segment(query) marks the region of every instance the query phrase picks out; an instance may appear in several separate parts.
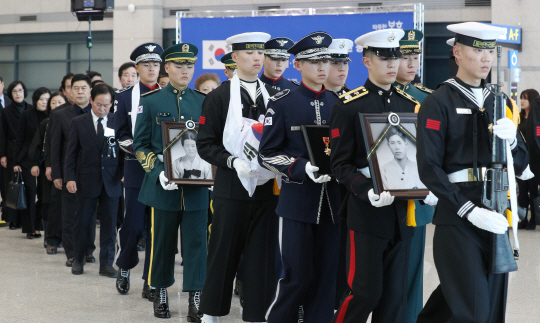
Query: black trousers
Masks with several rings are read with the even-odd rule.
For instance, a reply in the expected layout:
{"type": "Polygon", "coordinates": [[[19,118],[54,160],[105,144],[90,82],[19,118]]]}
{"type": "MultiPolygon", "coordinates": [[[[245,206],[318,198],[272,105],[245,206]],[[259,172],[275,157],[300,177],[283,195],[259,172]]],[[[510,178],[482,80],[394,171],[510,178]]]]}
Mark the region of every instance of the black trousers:
{"type": "Polygon", "coordinates": [[[491,248],[490,241],[492,233],[472,226],[449,226],[437,225],[435,231],[433,242],[433,249],[434,259],[440,281],[440,285],[432,294],[418,318],[418,323],[441,323],[445,322],[452,323],[500,323],[505,322],[505,314],[508,278],[508,274],[492,274],[488,272],[489,258],[491,248]]]}
{"type": "Polygon", "coordinates": [[[27,204],[27,208],[24,210],[22,210],[22,233],[28,233],[33,234],[37,230],[43,230],[42,221],[42,212],[41,208],[42,204],[42,199],[39,199],[36,203],[37,187],[37,182],[36,177],[32,176],[30,168],[21,167],[22,171],[22,175],[24,182],[27,204]]]}
{"type": "MultiPolygon", "coordinates": [[[[62,191],[62,242],[67,258],[74,257],[74,231],[76,207],[76,193],[69,193],[64,183],[62,191]]],[[[94,243],[95,239],[96,218],[92,216],[92,222],[90,226],[86,226],[88,231],[85,235],[86,239],[86,255],[92,255],[96,248],[94,243]]]]}
{"type": "Polygon", "coordinates": [[[46,234],[47,244],[53,246],[58,246],[62,241],[62,191],[59,190],[49,181],[47,179],[44,185],[52,185],[50,195],[50,202],[48,206],[48,219],[47,223],[46,234]]]}
{"type": "Polygon", "coordinates": [[[410,249],[410,240],[385,239],[355,232],[351,230],[348,233],[347,264],[348,271],[347,275],[348,284],[353,292],[343,302],[331,322],[340,323],[359,323],[366,322],[370,313],[372,313],[372,323],[401,323],[406,322],[408,260],[410,249]]]}
{"type": "Polygon", "coordinates": [[[334,220],[338,222],[333,224],[327,201],[323,201],[319,225],[315,224],[296,221],[290,219],[280,218],[279,229],[279,237],[282,263],[286,275],[278,281],[275,298],[267,312],[267,319],[269,323],[297,323],[299,306],[303,306],[304,316],[304,322],[318,322],[325,323],[329,322],[334,313],[337,268],[339,256],[338,250],[341,225],[338,217],[334,220]]]}
{"type": "Polygon", "coordinates": [[[245,269],[243,280],[243,293],[244,297],[243,320],[249,322],[265,322],[265,315],[273,297],[275,286],[275,254],[277,231],[275,210],[277,203],[277,196],[265,201],[249,201],[224,199],[214,196],[213,208],[214,214],[208,250],[206,279],[201,298],[200,309],[203,313],[214,316],[226,316],[230,311],[233,283],[242,255],[245,269]]]}
{"type": "MultiPolygon", "coordinates": [[[[126,269],[133,269],[139,262],[139,255],[137,249],[137,244],[139,240],[143,235],[146,226],[148,231],[151,225],[144,226],[150,219],[149,214],[150,208],[137,200],[141,189],[133,188],[124,188],[125,200],[125,216],[122,224],[118,232],[118,242],[119,248],[117,254],[116,264],[119,268],[126,269]]],[[[146,242],[144,267],[143,272],[143,280],[147,279],[150,260],[151,246],[152,239],[147,239],[146,242]]]]}
{"type": "Polygon", "coordinates": [[[82,263],[87,253],[89,232],[93,231],[95,240],[95,217],[96,209],[99,208],[100,220],[100,253],[99,257],[100,265],[112,265],[114,260],[115,252],[116,229],[118,204],[119,200],[118,197],[109,197],[106,192],[105,187],[102,187],[101,193],[98,197],[92,198],[77,196],[76,205],[76,212],[74,224],[74,255],[75,259],[82,263]]]}
{"type": "Polygon", "coordinates": [[[530,211],[531,215],[530,220],[534,224],[536,220],[536,212],[533,200],[539,196],[538,185],[538,181],[536,177],[532,178],[524,181],[524,180],[517,179],[517,181],[519,188],[518,202],[519,206],[526,208],[530,207],[530,211]]]}

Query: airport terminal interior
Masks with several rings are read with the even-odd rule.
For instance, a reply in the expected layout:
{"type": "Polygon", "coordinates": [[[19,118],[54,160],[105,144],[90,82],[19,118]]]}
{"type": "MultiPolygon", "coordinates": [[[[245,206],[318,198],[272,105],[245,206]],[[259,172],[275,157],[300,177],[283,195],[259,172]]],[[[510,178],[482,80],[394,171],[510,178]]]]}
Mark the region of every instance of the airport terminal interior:
{"type": "MultiPolygon", "coordinates": [[[[387,29],[406,29],[422,35],[419,40],[414,33],[405,33],[403,40],[415,41],[419,62],[417,66],[417,77],[410,86],[417,85],[419,89],[427,93],[433,93],[443,82],[456,75],[458,69],[455,47],[452,38],[457,37],[458,42],[471,42],[467,44],[475,45],[481,41],[484,47],[476,47],[475,50],[486,52],[486,49],[495,50],[495,40],[502,49],[499,59],[500,74],[497,73],[496,55],[491,56],[496,59],[485,83],[494,84],[500,79],[501,90],[514,100],[513,113],[516,124],[520,122],[517,116],[523,106],[523,91],[532,89],[540,92],[540,61],[537,54],[540,52],[540,29],[538,28],[538,12],[540,12],[540,0],[425,0],[421,2],[401,1],[401,0],[0,0],[0,91],[3,88],[4,93],[0,92],[0,155],[9,155],[5,161],[6,156],[0,156],[2,178],[0,178],[1,191],[1,210],[6,212],[6,191],[10,185],[8,177],[13,175],[12,167],[15,166],[14,160],[9,156],[11,146],[15,141],[21,146],[18,149],[27,148],[32,140],[23,143],[12,138],[8,127],[13,127],[5,116],[2,116],[2,109],[7,108],[4,97],[14,97],[12,93],[7,93],[8,89],[13,90],[18,86],[15,81],[22,81],[26,97],[24,101],[16,101],[22,105],[25,101],[29,105],[33,103],[38,104],[40,97],[33,98],[33,94],[44,88],[49,94],[62,90],[65,75],[70,75],[75,80],[79,76],[90,81],[92,74],[85,76],[90,71],[99,72],[102,82],[108,85],[100,87],[104,93],[92,90],[92,101],[85,101],[89,112],[91,108],[93,120],[97,136],[108,136],[106,130],[102,135],[102,119],[93,112],[99,95],[105,96],[107,91],[116,91],[116,101],[112,100],[106,103],[116,113],[118,100],[129,100],[128,109],[132,109],[126,115],[129,120],[129,128],[136,119],[138,125],[142,122],[137,118],[148,117],[154,127],[153,116],[146,115],[151,109],[131,102],[139,102],[140,99],[145,98],[142,102],[151,102],[152,93],[147,96],[142,91],[133,96],[121,95],[122,91],[126,90],[121,75],[126,61],[138,64],[146,60],[151,62],[161,62],[162,70],[168,61],[176,62],[178,67],[185,63],[196,64],[193,78],[189,80],[189,88],[195,89],[197,85],[195,79],[206,73],[215,73],[217,75],[216,84],[231,84],[234,82],[227,79],[237,80],[237,74],[226,75],[227,70],[237,66],[231,57],[227,62],[224,57],[234,49],[236,52],[247,49],[240,47],[252,42],[259,46],[256,36],[235,42],[228,37],[247,32],[263,32],[270,36],[261,43],[264,44],[271,37],[290,37],[292,40],[290,46],[305,46],[296,52],[293,51],[289,60],[287,55],[287,68],[282,76],[298,86],[308,88],[311,92],[318,93],[304,84],[300,85],[304,74],[295,68],[296,63],[301,64],[301,55],[321,44],[322,38],[312,37],[313,41],[294,43],[304,36],[317,31],[328,32],[335,39],[351,40],[347,51],[340,54],[349,59],[348,76],[342,92],[336,92],[343,104],[363,95],[361,92],[365,90],[358,88],[372,75],[364,65],[371,42],[359,40],[360,36],[370,32],[379,32],[387,29]],[[476,21],[491,29],[479,32],[467,30],[467,25],[460,31],[450,30],[449,25],[476,21]],[[498,27],[501,34],[494,40],[484,35],[498,27]],[[154,43],[163,47],[154,53],[154,43]],[[173,46],[180,46],[179,50],[170,50],[173,46]],[[89,14],[96,8],[96,13],[89,14]],[[160,56],[165,51],[165,56],[160,56]],[[293,62],[295,55],[297,60],[293,62]]],[[[138,263],[130,270],[130,291],[123,296],[117,291],[117,281],[122,273],[116,262],[120,253],[119,231],[115,231],[113,274],[108,277],[100,273],[100,230],[104,220],[99,221],[95,233],[95,263],[86,262],[83,275],[76,274],[75,266],[79,264],[72,257],[70,267],[66,266],[66,252],[59,241],[60,246],[55,246],[53,253],[47,245],[47,233],[39,228],[47,227],[47,223],[33,225],[35,232],[25,232],[25,223],[29,223],[20,217],[29,216],[30,211],[21,211],[18,216],[10,217],[5,214],[0,217],[0,274],[3,281],[0,284],[0,323],[12,323],[12,322],[52,323],[52,322],[158,322],[164,318],[159,318],[156,311],[156,302],[150,302],[141,296],[145,281],[142,279],[145,257],[154,257],[154,248],[147,252],[140,250],[130,256],[137,258],[138,263]]],[[[535,221],[533,216],[528,227],[517,230],[519,239],[519,259],[517,261],[517,271],[508,272],[505,318],[486,322],[488,323],[540,323],[540,226],[537,228],[530,224],[535,221]]],[[[197,318],[190,316],[188,309],[194,306],[193,295],[183,292],[185,271],[182,254],[192,255],[193,253],[182,248],[190,248],[191,245],[180,242],[187,238],[178,233],[178,245],[174,262],[174,274],[171,272],[162,275],[174,276],[175,281],[173,285],[168,287],[168,322],[237,323],[245,321],[245,315],[239,295],[233,292],[229,315],[215,315],[220,316],[219,322],[203,315],[203,311],[197,313],[197,318]]],[[[154,233],[154,208],[159,209],[160,205],[171,204],[167,198],[174,195],[163,194],[169,185],[176,185],[165,178],[165,173],[158,174],[152,173],[154,163],[163,165],[163,150],[152,157],[153,152],[133,151],[138,144],[135,139],[135,130],[130,128],[127,149],[121,148],[125,139],[116,139],[106,143],[112,148],[118,140],[118,148],[132,155],[130,161],[137,164],[139,173],[136,176],[142,177],[137,189],[142,191],[141,186],[143,176],[148,182],[154,180],[161,193],[152,196],[158,203],[146,214],[148,221],[145,227],[143,224],[139,231],[149,229],[146,239],[152,239],[154,233]]],[[[441,282],[434,261],[434,237],[435,227],[432,223],[425,225],[425,251],[423,264],[423,290],[420,293],[424,305],[441,282]]],[[[530,219],[532,208],[536,207],[536,212],[540,212],[540,200],[538,199],[538,185],[534,176],[535,167],[534,163],[540,164],[540,152],[528,152],[529,176],[526,180],[529,186],[519,186],[520,189],[528,188],[531,201],[529,204],[527,192],[526,202],[522,204],[523,192],[519,200],[511,194],[520,207],[529,207],[528,214],[530,219]]],[[[335,315],[331,322],[342,323],[342,322],[362,323],[363,321],[350,320],[351,311],[353,311],[353,292],[346,294],[330,316],[335,315]]],[[[202,111],[208,111],[203,102],[205,95],[192,91],[196,99],[184,99],[181,96],[190,89],[180,89],[169,83],[162,86],[166,88],[157,93],[163,93],[168,89],[172,98],[176,97],[180,107],[186,102],[197,102],[202,105],[202,111]]],[[[344,238],[340,246],[343,248],[340,260],[342,263],[343,273],[347,265],[350,272],[353,267],[348,260],[354,261],[354,238],[356,229],[345,230],[345,223],[341,234],[350,235],[352,246],[346,246],[344,238]],[[345,267],[345,252],[352,252],[349,256],[345,267]]],[[[525,151],[536,137],[540,138],[540,98],[538,98],[538,118],[529,118],[534,124],[528,121],[527,126],[530,132],[533,126],[537,131],[527,138],[520,123],[519,130],[524,133],[520,138],[518,133],[519,145],[525,151]]],[[[211,185],[190,187],[204,188],[204,199],[206,207],[202,210],[197,210],[206,217],[207,209],[210,214],[216,214],[215,192],[205,191],[211,185]]],[[[47,167],[47,155],[40,155],[39,164],[42,174],[39,176],[37,190],[43,189],[43,185],[47,185],[58,192],[62,192],[53,188],[57,183],[43,176],[47,167]]],[[[219,160],[218,170],[224,169],[234,176],[236,182],[240,183],[235,174],[241,174],[235,163],[237,158],[228,153],[231,157],[219,160]]],[[[129,203],[133,203],[134,206],[139,195],[132,195],[129,200],[123,187],[120,199],[123,201],[120,206],[125,211],[124,217],[135,207],[129,207],[129,203]]],[[[205,129],[207,129],[210,117],[202,115],[199,107],[195,117],[188,117],[200,127],[205,124],[205,129]]],[[[178,121],[185,117],[178,115],[179,120],[171,117],[170,111],[161,112],[155,118],[158,127],[161,121],[178,121]]],[[[296,323],[296,316],[299,316],[298,323],[327,323],[328,321],[312,317],[303,319],[302,307],[299,313],[294,313],[296,323]]],[[[404,45],[392,36],[384,36],[383,54],[392,47],[386,43],[395,43],[398,48],[404,45]]],[[[276,224],[275,244],[272,248],[282,246],[283,223],[276,224]]],[[[336,217],[338,209],[332,212],[332,205],[326,192],[330,208],[318,203],[318,216],[321,212],[329,212],[336,217]]],[[[305,182],[315,178],[316,172],[309,170],[310,162],[302,170],[305,182]]],[[[49,208],[49,217],[51,217],[51,212],[57,212],[58,225],[67,216],[59,208],[49,208]]],[[[215,264],[216,259],[229,259],[223,254],[213,254],[213,273],[220,272],[221,268],[215,264]]],[[[375,206],[370,193],[364,192],[361,203],[362,205],[375,206]]],[[[471,205],[467,212],[473,212],[474,205],[468,199],[456,208],[458,213],[471,205]]],[[[277,117],[274,116],[274,125],[272,125],[272,116],[268,115],[259,120],[264,126],[275,126],[277,117]]],[[[426,129],[439,130],[440,122],[428,119],[426,129]]],[[[289,90],[274,87],[271,92],[279,96],[287,97],[289,90]]],[[[54,202],[38,203],[33,212],[43,212],[44,207],[49,207],[54,202]]],[[[155,273],[165,262],[162,259],[150,261],[155,273]]],[[[38,146],[42,154],[46,150],[47,140],[42,129],[41,146],[38,146]]],[[[183,192],[178,194],[179,209],[186,210],[183,192]]],[[[409,92],[398,91],[407,100],[413,101],[421,112],[420,104],[414,98],[407,98],[409,92]]],[[[203,309],[213,307],[204,302],[204,293],[196,295],[196,306],[199,308],[199,297],[203,297],[203,309]]],[[[269,314],[275,305],[278,306],[279,287],[268,311],[269,314]]],[[[154,85],[145,85],[144,92],[155,91],[159,89],[154,79],[154,85]]],[[[325,199],[323,192],[326,190],[318,188],[316,204],[325,199]]],[[[473,139],[451,137],[464,145],[470,144],[473,139]]],[[[126,187],[125,177],[135,177],[133,174],[127,174],[127,167],[123,169],[122,185],[126,187]]],[[[527,109],[537,106],[532,103],[532,91],[525,95],[525,102],[528,95],[531,102],[525,105],[527,109]]],[[[282,175],[287,185],[297,185],[289,183],[290,172],[287,176],[284,173],[286,170],[277,172],[282,175]]],[[[214,233],[213,229],[217,232],[223,228],[218,225],[210,227],[209,241],[214,233]]],[[[353,181],[346,196],[350,195],[361,200],[353,189],[353,181]]],[[[457,107],[457,114],[471,114],[471,110],[457,107]]],[[[339,129],[333,129],[330,135],[333,140],[340,136],[339,129]]],[[[362,170],[360,166],[352,168],[365,180],[371,176],[360,175],[362,170]]],[[[345,276],[350,285],[357,279],[355,275],[345,276]]],[[[405,320],[405,314],[394,322],[414,322],[409,318],[405,320]]],[[[509,240],[514,247],[514,234],[509,227],[509,240]]],[[[249,97],[247,87],[242,79],[242,93],[246,92],[246,97],[249,97]]],[[[144,84],[140,78],[134,80],[137,89],[144,84]]],[[[250,198],[239,201],[251,207],[251,203],[262,201],[248,201],[250,198]]],[[[301,127],[294,125],[287,132],[299,131],[301,127]]],[[[77,103],[63,101],[71,108],[77,107],[77,103]]],[[[402,209],[409,216],[411,203],[402,209]]],[[[116,159],[115,147],[108,150],[109,158],[112,152],[116,159]]],[[[484,254],[484,266],[489,263],[489,256],[484,254]]],[[[476,158],[474,168],[472,164],[467,169],[477,171],[476,158]]],[[[66,186],[69,181],[63,178],[64,190],[70,189],[66,186]]],[[[397,220],[391,224],[393,229],[400,226],[397,220]]],[[[151,76],[161,78],[164,70],[151,76]]],[[[215,141],[223,145],[222,134],[215,141]]],[[[189,130],[195,129],[182,122],[182,126],[189,130]]],[[[328,150],[330,138],[323,139],[328,150]]],[[[299,198],[295,200],[299,204],[308,200],[299,198]]],[[[198,135],[208,130],[197,128],[198,135]]],[[[9,106],[21,110],[22,107],[15,104],[9,106]]],[[[411,248],[411,253],[419,253],[419,249],[411,248]]],[[[223,260],[223,272],[229,269],[223,260]]],[[[189,292],[201,292],[202,286],[189,292]]],[[[447,321],[418,321],[423,322],[442,323],[447,321]]],[[[82,107],[75,113],[85,114],[82,107]]],[[[57,198],[64,199],[63,193],[58,193],[57,198]]],[[[491,275],[485,271],[478,274],[486,276],[491,275]]],[[[521,119],[530,114],[521,112],[521,119]]],[[[317,267],[322,260],[313,260],[317,267]]],[[[264,134],[252,134],[259,135],[257,145],[264,134]]],[[[103,183],[103,195],[108,184],[103,183]]],[[[427,206],[427,200],[422,200],[422,206],[427,206]]],[[[490,94],[483,92],[485,101],[490,94]]],[[[204,274],[208,275],[212,270],[198,275],[204,277],[204,274]]],[[[256,293],[249,296],[258,298],[260,295],[256,293]]],[[[35,181],[34,168],[32,168],[32,178],[35,181]]],[[[222,202],[217,206],[231,206],[222,202]]],[[[87,83],[99,88],[98,83],[87,83]]],[[[178,185],[189,185],[177,180],[178,185]]],[[[161,247],[160,248],[174,249],[174,246],[161,247]]],[[[366,322],[372,322],[370,313],[366,322]]],[[[48,117],[51,116],[50,103],[49,104],[48,117]]],[[[161,143],[161,132],[159,132],[159,139],[155,139],[161,143]]],[[[213,252],[208,244],[208,254],[213,252]]],[[[46,116],[39,116],[40,123],[46,116]]],[[[335,180],[335,177],[328,177],[328,181],[335,180]]],[[[52,143],[63,143],[55,141],[54,133],[52,143]]],[[[64,144],[67,144],[70,138],[66,137],[64,144]]],[[[159,230],[167,230],[166,224],[159,230]]],[[[369,229],[365,229],[365,235],[369,235],[369,229]]],[[[446,247],[452,249],[452,241],[446,247]]],[[[338,255],[340,248],[335,249],[335,254],[338,255]]],[[[189,173],[181,179],[190,178],[189,173]]],[[[60,175],[60,187],[62,187],[62,176],[60,175]]],[[[198,276],[192,272],[185,275],[198,276]]],[[[540,215],[535,220],[540,224],[540,215]]],[[[179,114],[173,107],[172,113],[179,114]]],[[[317,118],[320,119],[319,110],[317,110],[317,118]]],[[[330,112],[328,112],[328,122],[330,123],[330,112]]],[[[279,252],[276,255],[276,262],[279,259],[279,252]]],[[[469,98],[474,96],[471,89],[469,98]]],[[[475,88],[467,82],[467,87],[475,88]]],[[[222,101],[229,103],[228,97],[222,101]]],[[[513,110],[509,100],[509,110],[513,110]]],[[[291,169],[295,163],[289,162],[291,169]]],[[[26,170],[30,177],[30,167],[26,170]]],[[[97,155],[107,153],[98,151],[97,155]]],[[[135,87],[127,88],[131,92],[135,87]]],[[[540,148],[540,139],[536,139],[540,148]]],[[[40,198],[40,192],[37,192],[37,198],[40,198]]],[[[417,226],[408,222],[409,226],[417,226]]],[[[319,105],[312,102],[311,106],[319,105]]],[[[295,205],[290,206],[290,209],[294,209],[295,205]]],[[[222,126],[226,127],[224,119],[222,126]]],[[[519,165],[519,159],[514,162],[519,165]]],[[[211,260],[207,263],[209,269],[211,260]]],[[[285,270],[282,274],[282,280],[285,274],[285,270]]],[[[309,152],[312,159],[311,147],[309,152]]],[[[406,91],[407,83],[403,87],[406,91]]],[[[104,104],[97,104],[100,108],[104,104]]],[[[206,243],[202,248],[206,250],[206,243]]],[[[259,255],[261,260],[265,256],[259,255]]],[[[37,131],[37,122],[34,131],[37,131]]],[[[25,163],[22,172],[25,172],[25,163]]],[[[376,179],[372,182],[377,185],[376,179]]],[[[491,123],[489,135],[491,136],[491,123]]],[[[514,149],[516,146],[508,145],[514,149]]],[[[81,162],[82,157],[76,161],[81,162]]],[[[382,91],[377,95],[382,96],[382,91]]],[[[517,137],[512,137],[509,142],[517,137]]],[[[308,55],[314,55],[312,51],[308,55]]],[[[90,88],[87,95],[90,96],[90,88]]],[[[296,92],[290,92],[294,96],[296,92]]],[[[204,237],[206,232],[201,233],[204,237]]],[[[277,321],[271,323],[282,323],[277,321]]]]}

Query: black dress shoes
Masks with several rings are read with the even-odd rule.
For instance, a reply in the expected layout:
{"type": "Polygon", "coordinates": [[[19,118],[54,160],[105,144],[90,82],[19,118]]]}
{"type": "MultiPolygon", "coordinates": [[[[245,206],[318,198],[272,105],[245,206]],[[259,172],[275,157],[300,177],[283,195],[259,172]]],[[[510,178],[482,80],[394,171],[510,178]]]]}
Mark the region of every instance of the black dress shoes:
{"type": "Polygon", "coordinates": [[[57,246],[47,245],[46,246],[46,250],[48,255],[52,255],[57,254],[57,246]]]}
{"type": "Polygon", "coordinates": [[[200,323],[203,315],[203,313],[199,311],[200,298],[201,292],[199,291],[195,291],[197,292],[189,292],[188,305],[187,323],[188,322],[195,322],[200,323]]]}
{"type": "Polygon", "coordinates": [[[137,245],[137,251],[145,251],[146,241],[147,240],[143,237],[141,237],[138,242],[137,245]]]}
{"type": "Polygon", "coordinates": [[[74,257],[71,257],[67,259],[66,263],[65,263],[67,267],[72,267],[72,266],[74,262],[74,257]]]}
{"type": "Polygon", "coordinates": [[[108,277],[115,278],[118,276],[118,271],[114,269],[114,267],[110,265],[100,265],[99,274],[99,275],[108,277]]]}
{"type": "Polygon", "coordinates": [[[156,294],[154,298],[153,304],[154,310],[154,316],[157,318],[169,318],[171,317],[169,308],[168,303],[168,298],[167,289],[165,288],[156,288],[156,294]]]}
{"type": "Polygon", "coordinates": [[[117,291],[121,294],[126,294],[129,292],[130,286],[130,270],[126,270],[119,268],[116,283],[116,287],[117,291]]]}
{"type": "Polygon", "coordinates": [[[155,294],[155,288],[152,287],[148,285],[148,281],[146,279],[144,282],[142,294],[142,298],[148,299],[149,301],[153,302],[155,294]]]}
{"type": "Polygon", "coordinates": [[[78,261],[74,261],[72,265],[72,269],[71,270],[73,275],[79,275],[83,274],[84,270],[83,267],[85,266],[78,261]]]}
{"type": "Polygon", "coordinates": [[[89,263],[95,263],[95,257],[92,255],[87,255],[86,258],[86,262],[89,263]]]}
{"type": "Polygon", "coordinates": [[[16,223],[14,222],[10,222],[9,225],[9,229],[12,230],[16,230],[17,228],[16,223]]]}
{"type": "Polygon", "coordinates": [[[34,239],[35,238],[34,234],[28,233],[26,235],[27,240],[28,239],[34,239]]]}

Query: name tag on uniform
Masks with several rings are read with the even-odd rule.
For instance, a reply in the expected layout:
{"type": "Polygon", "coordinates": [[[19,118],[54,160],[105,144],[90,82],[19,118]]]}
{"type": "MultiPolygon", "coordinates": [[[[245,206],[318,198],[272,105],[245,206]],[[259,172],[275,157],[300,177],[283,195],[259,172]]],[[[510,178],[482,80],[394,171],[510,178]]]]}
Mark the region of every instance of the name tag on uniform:
{"type": "Polygon", "coordinates": [[[291,131],[300,131],[301,129],[301,127],[299,126],[291,126],[291,131]]]}
{"type": "Polygon", "coordinates": [[[167,117],[171,116],[171,113],[169,113],[159,112],[158,115],[160,117],[167,117]]]}
{"type": "Polygon", "coordinates": [[[471,109],[463,108],[456,108],[457,115],[458,114],[472,114],[472,113],[471,109]]]}

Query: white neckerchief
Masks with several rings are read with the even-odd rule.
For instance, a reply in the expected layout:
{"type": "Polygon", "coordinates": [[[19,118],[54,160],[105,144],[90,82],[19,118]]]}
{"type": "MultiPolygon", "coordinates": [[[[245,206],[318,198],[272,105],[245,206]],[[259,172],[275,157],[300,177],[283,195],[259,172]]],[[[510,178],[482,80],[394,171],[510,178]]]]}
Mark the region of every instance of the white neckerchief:
{"type": "Polygon", "coordinates": [[[133,86],[131,98],[132,100],[131,114],[132,128],[132,135],[134,136],[135,127],[136,123],[138,108],[140,100],[140,81],[133,86]]]}
{"type": "MultiPolygon", "coordinates": [[[[97,126],[99,118],[99,117],[94,114],[93,110],[91,110],[92,117],[93,121],[94,128],[97,135],[97,126]]],[[[103,129],[107,128],[107,124],[108,118],[106,115],[102,120],[101,122],[103,126],[103,129]]]]}
{"type": "Polygon", "coordinates": [[[482,108],[484,103],[484,101],[483,88],[477,87],[479,88],[471,87],[471,90],[475,97],[479,108],[482,108]]]}

